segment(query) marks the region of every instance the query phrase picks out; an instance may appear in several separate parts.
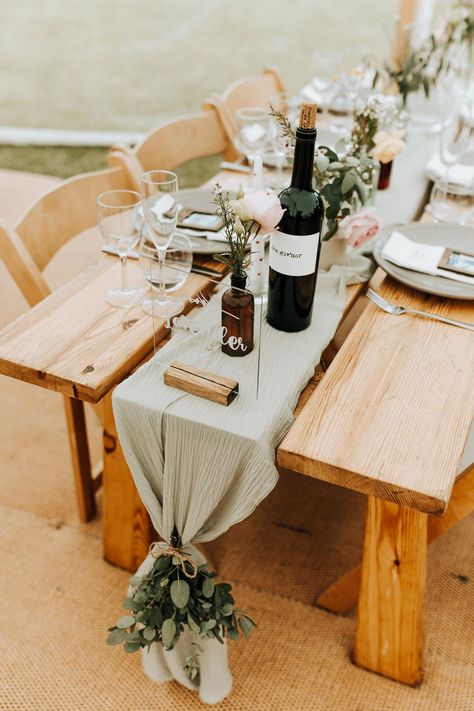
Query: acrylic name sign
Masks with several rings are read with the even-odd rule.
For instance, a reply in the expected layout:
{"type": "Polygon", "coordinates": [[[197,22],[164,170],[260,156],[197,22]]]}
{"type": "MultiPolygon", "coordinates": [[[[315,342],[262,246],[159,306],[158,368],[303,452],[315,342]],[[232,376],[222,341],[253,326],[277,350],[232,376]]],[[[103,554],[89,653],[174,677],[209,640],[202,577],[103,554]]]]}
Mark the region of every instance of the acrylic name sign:
{"type": "MultiPolygon", "coordinates": [[[[214,350],[219,346],[226,346],[234,351],[240,351],[244,354],[249,348],[243,341],[242,337],[238,336],[230,335],[226,326],[218,325],[210,332],[208,342],[206,346],[206,350],[214,350]]],[[[173,333],[177,333],[185,331],[195,334],[209,329],[209,321],[206,319],[196,321],[195,314],[192,316],[181,314],[182,315],[166,318],[166,325],[173,333]]],[[[188,302],[199,307],[204,307],[208,305],[211,299],[200,292],[194,297],[189,297],[188,302]]],[[[221,314],[227,314],[230,318],[239,320],[239,317],[229,312],[223,307],[221,307],[221,314]]]]}
{"type": "MultiPolygon", "coordinates": [[[[231,288],[228,277],[221,281],[209,277],[212,287],[210,293],[199,291],[191,295],[182,296],[181,311],[160,319],[152,307],[151,313],[154,332],[164,324],[171,331],[171,341],[163,348],[155,349],[155,362],[165,369],[170,367],[171,362],[178,359],[190,365],[237,381],[240,385],[239,396],[258,398],[260,352],[260,338],[263,315],[262,300],[256,298],[253,305],[253,348],[248,346],[248,341],[239,334],[239,326],[229,328],[227,324],[233,320],[240,321],[239,317],[223,304],[223,295],[231,288]]],[[[247,290],[232,286],[236,293],[249,294],[247,290]]],[[[184,288],[172,294],[178,300],[184,288]]]]}

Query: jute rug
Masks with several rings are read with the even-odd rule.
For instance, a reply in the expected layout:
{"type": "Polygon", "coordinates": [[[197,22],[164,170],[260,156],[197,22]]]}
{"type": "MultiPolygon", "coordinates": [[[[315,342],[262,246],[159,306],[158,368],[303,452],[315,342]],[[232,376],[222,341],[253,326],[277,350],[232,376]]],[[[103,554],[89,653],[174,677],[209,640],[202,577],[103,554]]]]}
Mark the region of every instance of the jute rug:
{"type": "MultiPolygon", "coordinates": [[[[124,654],[121,649],[105,647],[105,629],[117,618],[128,575],[102,562],[100,541],[84,532],[30,513],[0,508],[0,565],[2,573],[2,605],[0,611],[0,708],[4,711],[75,711],[82,708],[93,711],[189,710],[202,707],[193,694],[172,683],[156,686],[142,675],[138,656],[124,654]]],[[[258,591],[241,583],[234,587],[239,604],[259,622],[252,640],[230,644],[231,665],[234,671],[235,686],[232,696],[217,708],[239,711],[329,711],[342,709],[350,711],[471,711],[473,707],[474,665],[472,646],[474,573],[472,555],[474,520],[472,516],[430,548],[427,612],[426,669],[424,685],[415,690],[355,668],[349,660],[355,624],[351,618],[339,618],[280,595],[278,578],[266,579],[267,589],[258,591]]]]}

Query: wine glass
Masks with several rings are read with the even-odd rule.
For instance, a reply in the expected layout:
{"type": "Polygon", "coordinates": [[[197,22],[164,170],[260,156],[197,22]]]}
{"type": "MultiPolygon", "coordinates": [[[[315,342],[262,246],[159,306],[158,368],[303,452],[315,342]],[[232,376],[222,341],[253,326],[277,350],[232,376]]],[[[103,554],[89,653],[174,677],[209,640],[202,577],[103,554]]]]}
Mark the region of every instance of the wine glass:
{"type": "Polygon", "coordinates": [[[237,110],[235,114],[237,125],[237,132],[234,138],[234,142],[238,150],[244,154],[252,168],[255,159],[257,155],[263,155],[269,139],[270,123],[270,118],[268,110],[257,107],[248,107],[237,110]]]}
{"type": "Polygon", "coordinates": [[[187,236],[182,233],[175,233],[167,249],[163,264],[161,264],[159,252],[146,227],[143,227],[139,250],[139,261],[146,279],[152,288],[152,296],[143,301],[142,307],[146,314],[157,315],[162,303],[162,284],[167,294],[168,302],[172,305],[172,309],[176,314],[184,308],[183,300],[168,296],[169,292],[178,291],[186,282],[192,267],[193,256],[191,242],[187,236]],[[158,299],[153,296],[154,292],[158,292],[158,299]]]}
{"type": "Polygon", "coordinates": [[[317,98],[318,110],[327,111],[332,101],[338,90],[338,87],[335,80],[335,76],[343,58],[343,53],[333,50],[317,50],[312,56],[312,61],[316,71],[316,74],[311,81],[311,85],[315,92],[317,98]]]}
{"type": "Polygon", "coordinates": [[[474,213],[474,186],[460,185],[446,181],[444,178],[436,181],[433,187],[430,198],[430,211],[435,221],[439,222],[454,223],[462,225],[468,225],[474,213]]]}
{"type": "Polygon", "coordinates": [[[156,249],[159,267],[157,279],[160,285],[158,297],[154,301],[154,313],[157,317],[166,319],[176,314],[180,310],[179,305],[169,299],[166,290],[164,272],[163,268],[167,249],[174,235],[180,207],[178,201],[178,178],[173,172],[162,170],[153,170],[144,173],[141,179],[141,186],[143,202],[143,214],[148,233],[156,249]]]}
{"type": "Polygon", "coordinates": [[[116,251],[120,258],[122,269],[122,281],[120,289],[111,289],[106,296],[106,302],[113,306],[127,308],[136,304],[143,295],[143,288],[129,287],[127,272],[127,255],[138,244],[140,237],[138,212],[141,202],[141,197],[139,193],[129,190],[112,190],[100,194],[97,198],[97,220],[100,231],[106,245],[116,251]]]}
{"type": "Polygon", "coordinates": [[[451,167],[459,161],[468,146],[472,129],[473,117],[473,104],[471,99],[466,96],[457,96],[450,105],[449,112],[445,114],[442,120],[439,138],[439,144],[440,158],[446,169],[444,176],[445,180],[449,182],[449,175],[451,167]]]}

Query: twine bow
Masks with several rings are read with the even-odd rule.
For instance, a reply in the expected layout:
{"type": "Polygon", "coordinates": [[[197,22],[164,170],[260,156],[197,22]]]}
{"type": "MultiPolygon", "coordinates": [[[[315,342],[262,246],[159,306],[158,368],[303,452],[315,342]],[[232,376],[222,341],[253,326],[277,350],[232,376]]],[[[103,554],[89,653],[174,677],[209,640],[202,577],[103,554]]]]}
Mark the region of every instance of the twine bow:
{"type": "Polygon", "coordinates": [[[196,578],[198,571],[198,566],[189,554],[184,553],[180,548],[175,547],[168,543],[163,541],[156,541],[151,543],[149,549],[149,553],[153,558],[157,559],[162,556],[166,555],[176,557],[179,561],[183,574],[190,579],[196,578]],[[191,572],[190,573],[186,566],[187,562],[191,568],[191,572]]]}

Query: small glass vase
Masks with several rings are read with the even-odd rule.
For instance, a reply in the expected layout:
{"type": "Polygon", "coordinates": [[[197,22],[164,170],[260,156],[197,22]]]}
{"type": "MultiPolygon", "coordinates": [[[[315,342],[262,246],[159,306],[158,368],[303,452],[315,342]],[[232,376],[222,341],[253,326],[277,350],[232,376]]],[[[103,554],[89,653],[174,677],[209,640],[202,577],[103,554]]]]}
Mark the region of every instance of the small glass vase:
{"type": "Polygon", "coordinates": [[[381,163],[380,167],[380,171],[378,183],[378,190],[384,190],[388,188],[390,184],[390,180],[393,162],[394,161],[390,161],[386,163],[381,163]]]}
{"type": "Polygon", "coordinates": [[[246,287],[247,279],[246,275],[242,276],[231,274],[231,288],[227,290],[222,297],[221,313],[222,333],[221,346],[222,352],[232,357],[244,357],[253,351],[254,315],[254,296],[246,287]]]}

